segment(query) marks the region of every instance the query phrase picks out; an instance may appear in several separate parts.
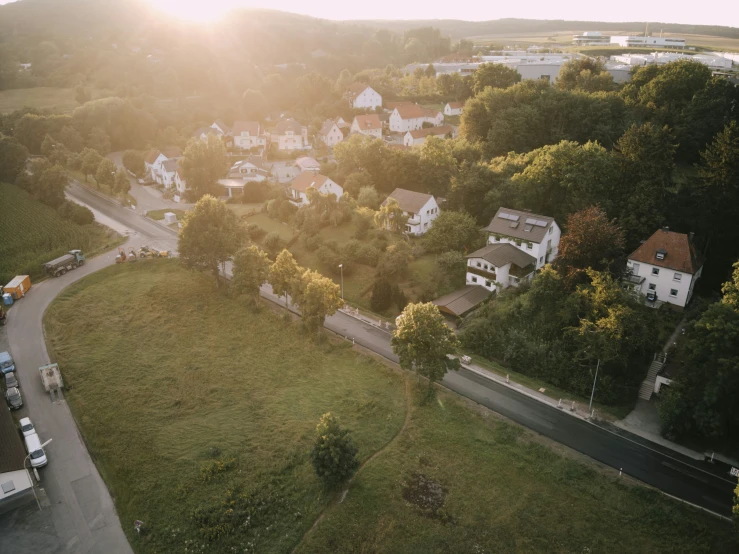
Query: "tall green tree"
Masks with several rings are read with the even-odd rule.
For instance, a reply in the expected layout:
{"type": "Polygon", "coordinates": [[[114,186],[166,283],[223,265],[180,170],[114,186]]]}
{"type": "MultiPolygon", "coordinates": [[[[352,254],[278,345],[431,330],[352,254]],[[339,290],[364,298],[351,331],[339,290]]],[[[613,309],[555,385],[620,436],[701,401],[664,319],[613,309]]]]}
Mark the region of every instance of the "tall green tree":
{"type": "Polygon", "coordinates": [[[137,150],[127,150],[123,153],[122,160],[123,166],[129,171],[131,171],[136,177],[143,177],[146,170],[145,165],[144,156],[142,152],[137,150]]]}
{"type": "Polygon", "coordinates": [[[209,195],[204,195],[195,205],[192,210],[188,211],[183,218],[182,225],[179,236],[178,249],[182,262],[185,267],[201,271],[207,271],[213,274],[217,286],[221,285],[220,274],[221,266],[233,256],[238,248],[240,237],[238,222],[236,215],[221,201],[209,195]]]}
{"type": "Polygon", "coordinates": [[[341,428],[338,419],[329,412],[323,415],[316,429],[316,435],[313,447],[310,454],[312,464],[319,478],[321,478],[328,487],[332,487],[342,483],[352,476],[359,466],[359,461],[357,457],[358,450],[351,439],[349,430],[341,428]]]}
{"type": "Polygon", "coordinates": [[[374,220],[377,227],[381,229],[387,229],[399,233],[404,232],[408,217],[403,212],[396,199],[389,198],[380,208],[376,213],[374,220]]]}
{"type": "Polygon", "coordinates": [[[507,88],[521,81],[521,76],[518,71],[501,64],[487,63],[479,66],[473,75],[473,90],[474,94],[478,94],[484,91],[485,87],[500,88],[507,88]]]}
{"type": "Polygon", "coordinates": [[[289,296],[294,296],[300,292],[301,282],[301,278],[303,271],[288,250],[284,249],[277,255],[274,263],[270,266],[269,275],[269,281],[272,287],[273,292],[278,296],[284,296],[286,309],[289,305],[289,296]]]}
{"type": "Polygon", "coordinates": [[[85,181],[87,182],[88,176],[95,175],[102,160],[103,159],[97,151],[86,147],[80,154],[81,161],[80,168],[85,177],[85,181]]]}
{"type": "Polygon", "coordinates": [[[13,183],[24,168],[29,155],[27,149],[17,139],[0,135],[0,181],[5,182],[13,183]]]}
{"type": "Polygon", "coordinates": [[[613,78],[607,70],[603,61],[587,57],[580,57],[565,62],[562,66],[555,82],[555,87],[565,90],[578,90],[586,92],[608,91],[614,88],[613,78]]]}
{"type": "Polygon", "coordinates": [[[219,191],[217,181],[225,175],[228,168],[227,153],[221,138],[209,134],[206,142],[196,139],[191,139],[184,152],[179,164],[185,180],[188,184],[189,194],[196,199],[206,194],[213,194],[217,195],[219,191]]]}
{"type": "Polygon", "coordinates": [[[331,280],[314,271],[306,270],[301,279],[303,284],[301,293],[296,301],[300,307],[304,323],[307,329],[312,332],[318,332],[323,326],[326,317],[335,313],[343,304],[340,294],[340,286],[331,280]]]}
{"type": "Polygon", "coordinates": [[[402,368],[411,371],[415,370],[418,375],[428,379],[430,391],[433,383],[443,378],[447,371],[456,370],[461,366],[458,359],[448,357],[455,352],[458,345],[458,341],[452,330],[446,325],[444,318],[435,305],[430,303],[408,304],[396,321],[396,327],[391,342],[394,353],[399,357],[399,361],[402,368]]]}
{"type": "Polygon", "coordinates": [[[116,166],[109,158],[102,158],[99,163],[94,175],[96,183],[98,187],[102,185],[112,188],[114,187],[116,175],[116,166]]]}
{"type": "Polygon", "coordinates": [[[235,294],[244,296],[252,306],[256,306],[259,297],[260,287],[269,279],[270,261],[268,255],[257,246],[254,245],[240,249],[234,258],[233,269],[233,278],[231,283],[231,287],[235,294]]]}
{"type": "Polygon", "coordinates": [[[449,251],[460,251],[464,249],[468,252],[474,250],[481,242],[481,235],[477,223],[469,214],[455,211],[444,210],[437,217],[423,239],[426,247],[430,252],[441,253],[449,251]]]}
{"type": "Polygon", "coordinates": [[[128,194],[131,187],[129,178],[125,170],[119,168],[115,176],[115,180],[113,184],[113,190],[118,194],[124,196],[128,194]]]}

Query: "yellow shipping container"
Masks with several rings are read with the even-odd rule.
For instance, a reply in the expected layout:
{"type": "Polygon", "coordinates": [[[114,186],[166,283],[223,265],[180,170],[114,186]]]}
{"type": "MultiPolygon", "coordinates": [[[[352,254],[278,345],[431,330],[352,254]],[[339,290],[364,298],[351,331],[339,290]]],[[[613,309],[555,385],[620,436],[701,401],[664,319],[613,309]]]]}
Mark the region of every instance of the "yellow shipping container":
{"type": "Polygon", "coordinates": [[[4,291],[10,294],[14,300],[18,300],[24,296],[31,288],[31,283],[29,275],[21,275],[15,277],[4,287],[4,291]]]}

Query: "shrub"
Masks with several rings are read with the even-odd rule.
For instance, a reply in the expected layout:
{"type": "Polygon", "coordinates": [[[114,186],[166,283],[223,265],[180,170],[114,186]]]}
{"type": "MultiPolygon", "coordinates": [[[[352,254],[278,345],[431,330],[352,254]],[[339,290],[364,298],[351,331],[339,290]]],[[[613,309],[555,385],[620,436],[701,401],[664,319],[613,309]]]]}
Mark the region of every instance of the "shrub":
{"type": "Polygon", "coordinates": [[[373,267],[377,266],[381,253],[378,249],[370,244],[361,243],[355,261],[359,263],[373,267]]]}
{"type": "Polygon", "coordinates": [[[338,420],[330,413],[325,413],[316,428],[316,439],[311,454],[311,460],[317,475],[322,479],[327,486],[334,486],[343,482],[349,478],[359,466],[357,455],[358,450],[349,436],[349,430],[341,429],[338,420]]]}
{"type": "Polygon", "coordinates": [[[316,235],[316,236],[303,235],[303,242],[306,249],[310,252],[312,252],[319,248],[323,243],[322,237],[316,235]]]}
{"type": "Polygon", "coordinates": [[[324,245],[317,249],[317,256],[321,263],[322,263],[333,273],[339,273],[338,265],[342,263],[340,256],[328,246],[324,245]]]}
{"type": "Polygon", "coordinates": [[[246,233],[252,241],[257,241],[266,235],[266,231],[262,228],[254,223],[247,224],[245,229],[246,233]]]}
{"type": "Polygon", "coordinates": [[[264,248],[273,256],[275,255],[284,248],[285,244],[283,240],[277,232],[271,232],[266,235],[264,239],[263,244],[264,248]]]}
{"type": "Polygon", "coordinates": [[[88,208],[67,200],[66,200],[58,207],[58,212],[61,217],[69,220],[79,225],[88,225],[94,223],[94,213],[88,208]]]}
{"type": "Polygon", "coordinates": [[[389,308],[393,299],[393,290],[390,284],[385,279],[377,279],[374,284],[370,303],[371,309],[376,312],[383,312],[389,308]]]}

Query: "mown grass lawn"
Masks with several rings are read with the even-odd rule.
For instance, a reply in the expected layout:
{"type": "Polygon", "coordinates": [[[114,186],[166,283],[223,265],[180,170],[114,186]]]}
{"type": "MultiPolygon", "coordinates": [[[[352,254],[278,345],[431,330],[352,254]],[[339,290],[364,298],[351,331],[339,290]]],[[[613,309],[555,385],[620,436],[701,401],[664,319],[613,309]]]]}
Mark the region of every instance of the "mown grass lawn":
{"type": "Polygon", "coordinates": [[[0,113],[8,113],[25,107],[29,107],[41,109],[48,109],[55,112],[67,112],[72,110],[79,105],[75,99],[75,90],[71,88],[35,87],[34,88],[16,89],[11,89],[0,91],[0,113]]]}
{"type": "Polygon", "coordinates": [[[14,275],[27,274],[31,276],[32,282],[44,276],[43,264],[64,254],[71,249],[81,249],[87,257],[109,249],[122,243],[124,239],[109,229],[96,224],[81,226],[59,216],[56,210],[34,199],[25,191],[11,184],[0,183],[0,286],[5,285],[14,275]]]}
{"type": "Polygon", "coordinates": [[[432,403],[420,404],[415,393],[408,427],[393,441],[405,418],[402,376],[338,342],[313,343],[293,324],[267,308],[256,315],[213,287],[209,277],[183,271],[176,260],[153,260],[107,268],[68,288],[47,311],[46,332],[65,377],[68,401],[114,498],[122,521],[144,520],[147,532],[140,537],[123,525],[136,552],[285,552],[342,552],[736,552],[732,526],[645,488],[621,481],[614,472],[586,463],[517,426],[442,391],[432,403]],[[314,476],[307,454],[318,417],[330,409],[351,429],[363,459],[388,446],[357,475],[343,503],[333,504],[314,476]],[[302,540],[320,512],[328,505],[323,521],[302,540]]]}

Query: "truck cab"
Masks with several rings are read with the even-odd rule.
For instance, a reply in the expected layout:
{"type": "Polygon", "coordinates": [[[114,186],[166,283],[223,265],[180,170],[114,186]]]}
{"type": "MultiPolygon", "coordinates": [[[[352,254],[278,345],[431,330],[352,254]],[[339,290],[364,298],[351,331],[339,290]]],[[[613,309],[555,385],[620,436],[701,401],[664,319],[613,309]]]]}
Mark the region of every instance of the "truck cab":
{"type": "Polygon", "coordinates": [[[70,249],[69,254],[74,255],[78,265],[83,265],[86,260],[86,259],[81,250],[75,249],[77,250],[71,250],[70,249]]]}

